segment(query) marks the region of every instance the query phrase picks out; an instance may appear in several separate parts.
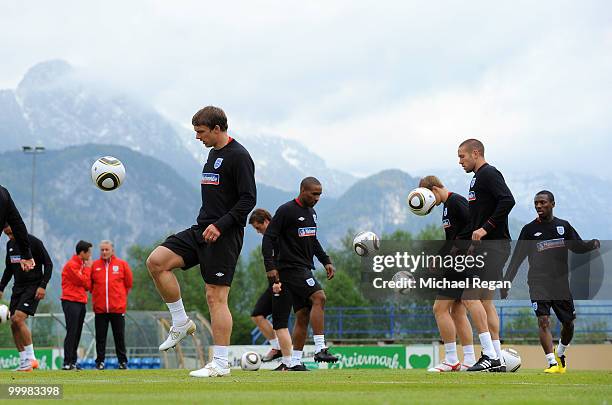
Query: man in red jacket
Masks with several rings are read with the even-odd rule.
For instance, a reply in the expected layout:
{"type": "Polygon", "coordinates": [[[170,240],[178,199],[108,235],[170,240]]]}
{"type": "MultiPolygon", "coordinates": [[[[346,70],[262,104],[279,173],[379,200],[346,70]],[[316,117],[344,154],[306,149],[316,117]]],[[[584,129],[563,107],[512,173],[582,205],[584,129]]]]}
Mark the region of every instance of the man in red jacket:
{"type": "Polygon", "coordinates": [[[77,350],[80,340],[86,312],[87,295],[87,291],[91,289],[91,264],[92,244],[82,240],[76,244],[76,253],[65,265],[62,271],[62,294],[61,298],[63,311],[65,316],[66,332],[66,337],[64,343],[64,359],[63,370],[69,370],[80,369],[77,365],[77,350]]]}
{"type": "Polygon", "coordinates": [[[104,239],[100,244],[100,259],[94,261],[91,272],[93,309],[95,314],[96,354],[97,352],[96,367],[99,371],[104,369],[106,343],[109,321],[111,325],[115,344],[115,349],[119,364],[119,369],[127,369],[127,360],[125,344],[125,315],[127,304],[127,297],[133,285],[133,279],[131,270],[127,262],[115,256],[112,242],[104,239]]]}

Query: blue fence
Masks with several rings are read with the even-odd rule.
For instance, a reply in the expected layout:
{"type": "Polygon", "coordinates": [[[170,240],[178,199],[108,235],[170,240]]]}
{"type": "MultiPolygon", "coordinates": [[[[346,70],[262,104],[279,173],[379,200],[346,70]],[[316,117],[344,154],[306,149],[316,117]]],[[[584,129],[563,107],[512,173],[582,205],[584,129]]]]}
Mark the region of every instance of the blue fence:
{"type": "MultiPolygon", "coordinates": [[[[326,307],[325,320],[325,337],[330,340],[366,340],[415,341],[420,340],[429,341],[438,339],[439,334],[430,306],[418,305],[401,306],[396,305],[372,307],[326,307]]],[[[500,334],[504,340],[533,341],[538,339],[537,320],[533,313],[530,302],[504,303],[497,307],[500,320],[500,334]]],[[[612,304],[598,304],[587,303],[576,305],[577,318],[575,324],[576,340],[603,341],[612,340],[612,304]]],[[[251,332],[252,344],[260,343],[266,340],[256,327],[251,332]]],[[[552,312],[551,319],[555,336],[559,336],[560,324],[552,312]]]]}

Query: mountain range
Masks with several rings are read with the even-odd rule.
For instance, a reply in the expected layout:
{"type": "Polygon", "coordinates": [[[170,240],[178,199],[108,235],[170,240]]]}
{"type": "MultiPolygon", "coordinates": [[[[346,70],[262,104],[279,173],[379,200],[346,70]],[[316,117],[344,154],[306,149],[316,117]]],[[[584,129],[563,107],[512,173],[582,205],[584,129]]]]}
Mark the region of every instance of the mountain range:
{"type": "MultiPolygon", "coordinates": [[[[0,183],[11,191],[28,225],[30,216],[32,156],[21,153],[21,146],[43,144],[48,150],[37,157],[35,225],[32,232],[44,240],[59,268],[69,256],[78,238],[95,241],[112,239],[123,256],[131,244],[153,244],[170,233],[193,224],[200,205],[199,174],[207,151],[185,127],[166,119],[150,105],[91,78],[63,61],[48,61],[32,67],[15,89],[0,90],[0,183]],[[89,177],[91,164],[102,155],[112,155],[123,161],[127,170],[125,185],[113,192],[105,193],[95,188],[89,177]]],[[[410,174],[394,169],[386,170],[362,179],[332,168],[304,143],[260,134],[241,134],[231,133],[248,148],[255,162],[258,187],[258,206],[274,211],[278,205],[296,196],[300,179],[307,175],[317,176],[324,183],[324,194],[317,208],[321,241],[327,245],[337,245],[349,230],[371,230],[380,234],[400,229],[417,232],[426,225],[440,222],[439,208],[427,217],[416,217],[409,212],[405,199],[409,191],[417,185],[420,175],[437,173],[452,191],[466,195],[471,176],[460,171],[410,174]]],[[[609,205],[612,182],[588,174],[542,171],[526,167],[527,174],[502,171],[518,202],[510,217],[512,235],[516,237],[521,226],[535,217],[532,205],[533,194],[541,189],[550,189],[557,197],[556,215],[572,222],[584,238],[610,239],[612,224],[612,209],[609,205]]],[[[259,244],[260,236],[247,227],[243,252],[248,252],[259,244]]]]}

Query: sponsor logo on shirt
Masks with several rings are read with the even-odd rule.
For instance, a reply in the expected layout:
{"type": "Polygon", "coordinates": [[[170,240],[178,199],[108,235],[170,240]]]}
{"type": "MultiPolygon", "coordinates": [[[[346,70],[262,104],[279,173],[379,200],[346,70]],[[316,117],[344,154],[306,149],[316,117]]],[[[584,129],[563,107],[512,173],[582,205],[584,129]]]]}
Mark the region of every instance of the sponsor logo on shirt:
{"type": "Polygon", "coordinates": [[[562,237],[557,239],[547,240],[539,242],[536,244],[536,248],[538,252],[540,252],[551,249],[560,248],[564,248],[565,246],[565,241],[562,237]]]}
{"type": "Polygon", "coordinates": [[[473,188],[475,184],[476,180],[476,177],[472,177],[474,178],[472,179],[470,184],[470,188],[473,188]]]}
{"type": "Polygon", "coordinates": [[[103,269],[100,267],[97,268],[95,268],[95,271],[99,271],[103,269]]]}
{"type": "Polygon", "coordinates": [[[202,173],[202,177],[201,184],[204,185],[219,185],[220,175],[216,173],[202,173]]]}
{"type": "Polygon", "coordinates": [[[445,229],[451,227],[451,225],[450,220],[446,219],[445,218],[442,222],[443,229],[444,227],[445,229]]]}
{"type": "Polygon", "coordinates": [[[21,256],[19,255],[10,255],[10,263],[14,264],[19,263],[20,263],[21,259],[21,256]]]}
{"type": "Polygon", "coordinates": [[[537,302],[532,302],[532,307],[534,311],[537,311],[538,306],[537,302]]]}
{"type": "Polygon", "coordinates": [[[299,221],[303,221],[306,219],[303,217],[299,217],[298,219],[299,221]]]}
{"type": "Polygon", "coordinates": [[[315,214],[313,214],[313,218],[315,223],[317,223],[317,215],[315,214]]]}
{"type": "Polygon", "coordinates": [[[313,287],[315,284],[315,280],[312,278],[308,278],[306,281],[307,285],[311,287],[313,287]]]}
{"type": "Polygon", "coordinates": [[[447,216],[448,213],[447,208],[448,207],[445,207],[443,212],[443,216],[447,216]]]}
{"type": "Polygon", "coordinates": [[[538,237],[542,235],[542,232],[537,232],[532,236],[537,237],[538,237]]]}
{"type": "Polygon", "coordinates": [[[298,233],[299,237],[307,237],[316,236],[316,232],[317,228],[315,227],[304,227],[302,228],[298,228],[298,233]]]}
{"type": "Polygon", "coordinates": [[[213,169],[218,169],[221,165],[223,161],[223,158],[217,158],[213,166],[215,168],[213,169]]]}
{"type": "Polygon", "coordinates": [[[565,231],[564,227],[562,226],[557,226],[556,228],[559,235],[562,236],[564,235],[565,231]]]}
{"type": "Polygon", "coordinates": [[[468,201],[475,201],[476,199],[476,195],[474,191],[470,191],[468,195],[468,201]]]}
{"type": "Polygon", "coordinates": [[[219,272],[215,274],[217,277],[221,277],[224,276],[224,273],[219,272]]]}

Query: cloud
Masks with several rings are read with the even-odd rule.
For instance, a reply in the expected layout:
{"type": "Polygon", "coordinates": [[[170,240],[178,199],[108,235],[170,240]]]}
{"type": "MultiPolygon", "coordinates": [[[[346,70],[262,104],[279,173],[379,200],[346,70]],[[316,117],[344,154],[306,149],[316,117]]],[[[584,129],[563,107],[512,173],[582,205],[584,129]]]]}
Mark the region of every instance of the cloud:
{"type": "Polygon", "coordinates": [[[229,114],[231,128],[240,133],[273,133],[300,140],[327,160],[330,166],[365,175],[391,166],[410,170],[456,166],[456,144],[465,137],[479,136],[486,142],[490,160],[509,166],[539,165],[590,170],[609,166],[604,150],[612,146],[605,136],[612,129],[610,114],[612,35],[608,18],[612,7],[607,1],[518,1],[514,2],[326,1],[301,2],[263,1],[200,2],[184,0],[170,3],[165,1],[33,1],[26,4],[5,2],[0,5],[0,87],[14,87],[28,67],[44,59],[63,58],[126,91],[151,102],[176,123],[188,124],[194,111],[206,104],[222,105],[229,114]]]}

